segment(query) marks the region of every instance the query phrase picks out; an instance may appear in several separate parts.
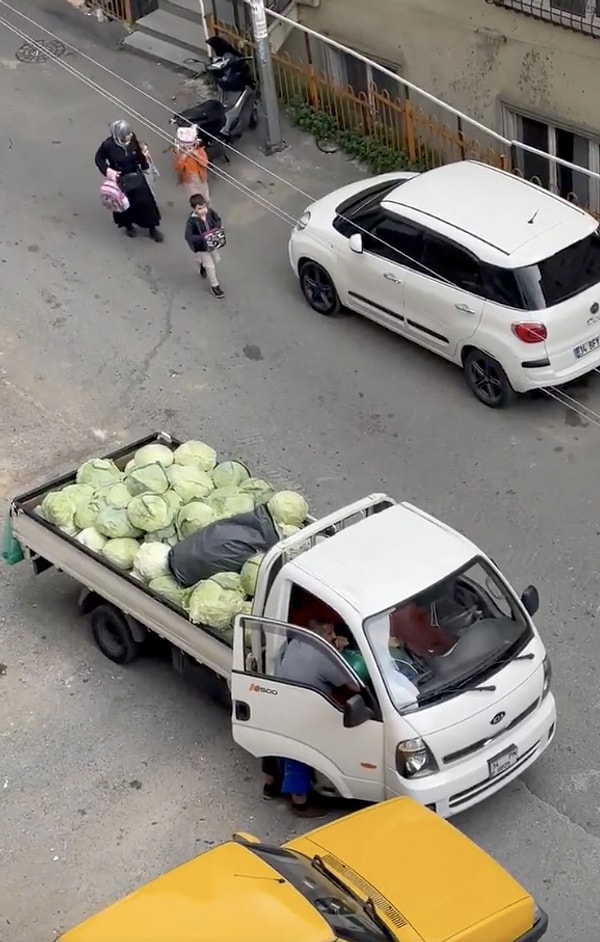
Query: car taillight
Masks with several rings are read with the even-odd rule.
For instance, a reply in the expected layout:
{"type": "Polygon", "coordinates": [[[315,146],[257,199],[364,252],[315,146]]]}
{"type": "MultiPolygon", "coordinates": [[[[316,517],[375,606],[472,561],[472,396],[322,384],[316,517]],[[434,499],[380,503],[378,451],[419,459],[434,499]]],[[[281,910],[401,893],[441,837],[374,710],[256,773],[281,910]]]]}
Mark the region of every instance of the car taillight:
{"type": "Polygon", "coordinates": [[[545,325],[540,323],[513,323],[511,327],[513,334],[520,340],[525,343],[536,343],[543,342],[547,337],[547,329],[545,325]]]}

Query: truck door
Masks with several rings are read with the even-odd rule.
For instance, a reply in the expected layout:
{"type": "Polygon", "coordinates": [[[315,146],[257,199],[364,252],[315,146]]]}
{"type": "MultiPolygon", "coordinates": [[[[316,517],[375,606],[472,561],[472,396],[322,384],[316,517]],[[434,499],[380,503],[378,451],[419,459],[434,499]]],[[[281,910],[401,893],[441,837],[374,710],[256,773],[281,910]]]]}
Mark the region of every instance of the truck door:
{"type": "Polygon", "coordinates": [[[281,679],[281,661],[289,644],[302,645],[304,663],[325,664],[325,674],[331,667],[342,681],[354,686],[361,683],[330,642],[324,640],[309,630],[271,619],[239,615],[235,622],[233,668],[231,686],[233,739],[256,757],[272,756],[293,759],[307,764],[327,777],[343,797],[372,802],[384,800],[384,728],[373,695],[363,687],[361,693],[371,715],[358,725],[349,727],[344,725],[347,714],[344,702],[352,693],[340,698],[337,690],[326,693],[316,685],[316,673],[300,682],[281,679]]]}

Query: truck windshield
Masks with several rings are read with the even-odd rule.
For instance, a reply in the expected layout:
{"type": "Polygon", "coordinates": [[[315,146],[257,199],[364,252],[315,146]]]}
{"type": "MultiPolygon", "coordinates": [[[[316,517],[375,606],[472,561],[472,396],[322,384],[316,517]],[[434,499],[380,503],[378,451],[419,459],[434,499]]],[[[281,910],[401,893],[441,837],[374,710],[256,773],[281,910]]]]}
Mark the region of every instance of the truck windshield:
{"type": "Polygon", "coordinates": [[[365,620],[365,633],[393,704],[401,713],[452,696],[482,681],[497,669],[500,663],[513,657],[533,635],[521,605],[504,582],[483,559],[476,558],[464,567],[434,586],[389,610],[365,620]]]}
{"type": "Polygon", "coordinates": [[[393,937],[379,922],[376,916],[370,914],[369,907],[353,896],[334,876],[329,874],[318,858],[312,860],[302,855],[280,848],[256,844],[248,844],[247,849],[259,857],[305,897],[328,924],[337,939],[344,942],[393,942],[393,937]]]}

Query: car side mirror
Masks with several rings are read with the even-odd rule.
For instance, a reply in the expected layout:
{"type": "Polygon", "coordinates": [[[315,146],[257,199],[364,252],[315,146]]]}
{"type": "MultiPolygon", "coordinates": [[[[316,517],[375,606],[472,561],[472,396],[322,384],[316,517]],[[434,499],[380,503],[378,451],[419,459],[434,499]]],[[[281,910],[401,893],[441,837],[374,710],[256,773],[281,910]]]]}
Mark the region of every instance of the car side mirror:
{"type": "Polygon", "coordinates": [[[539,593],[536,587],[530,584],[523,592],[521,597],[521,601],[524,607],[530,616],[532,616],[536,614],[539,608],[540,602],[539,593]]]}
{"type": "Polygon", "coordinates": [[[361,694],[357,692],[347,700],[344,707],[343,724],[344,728],[354,728],[363,724],[372,718],[372,712],[367,706],[361,694]]]}
{"type": "Polygon", "coordinates": [[[359,254],[363,254],[363,248],[362,235],[359,233],[355,233],[350,236],[349,242],[349,246],[352,252],[359,254]]]}

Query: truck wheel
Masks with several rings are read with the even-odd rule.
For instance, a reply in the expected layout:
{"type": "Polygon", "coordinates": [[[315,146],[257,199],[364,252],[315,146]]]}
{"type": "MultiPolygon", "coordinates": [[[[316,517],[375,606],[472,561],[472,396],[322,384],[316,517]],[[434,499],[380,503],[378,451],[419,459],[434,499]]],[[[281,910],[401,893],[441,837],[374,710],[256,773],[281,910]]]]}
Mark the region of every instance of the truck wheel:
{"type": "Polygon", "coordinates": [[[126,619],[122,612],[110,605],[105,604],[97,607],[91,613],[90,620],[93,636],[100,651],[109,659],[115,663],[123,665],[132,662],[140,653],[141,645],[134,639],[126,619]]]}

